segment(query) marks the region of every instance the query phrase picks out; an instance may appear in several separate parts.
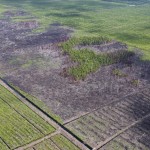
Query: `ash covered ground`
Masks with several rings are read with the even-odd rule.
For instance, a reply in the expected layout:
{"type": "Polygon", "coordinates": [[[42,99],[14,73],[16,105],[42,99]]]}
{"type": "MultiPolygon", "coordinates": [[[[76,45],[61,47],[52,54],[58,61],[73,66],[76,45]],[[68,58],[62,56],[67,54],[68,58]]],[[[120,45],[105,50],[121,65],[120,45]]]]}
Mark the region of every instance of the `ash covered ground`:
{"type": "MultiPolygon", "coordinates": [[[[4,13],[3,19],[0,19],[0,54],[1,52],[0,61],[0,72],[3,78],[17,86],[26,92],[31,94],[42,100],[53,112],[61,117],[65,121],[74,117],[101,107],[119,98],[119,99],[131,93],[147,87],[150,81],[150,61],[140,61],[141,53],[137,49],[135,55],[129,58],[127,62],[124,62],[107,66],[102,66],[96,72],[89,74],[84,81],[76,81],[72,78],[63,76],[63,71],[75,64],[70,59],[68,55],[64,54],[58,46],[59,43],[69,39],[74,31],[72,29],[64,27],[58,23],[51,24],[48,30],[42,33],[35,33],[31,30],[38,28],[40,25],[32,15],[30,21],[23,21],[15,23],[12,21],[12,17],[30,15],[27,13],[22,11],[14,12],[9,11],[4,13]]],[[[107,45],[96,45],[89,48],[97,53],[101,52],[116,51],[129,48],[127,46],[119,42],[115,41],[107,45]]],[[[76,50],[82,50],[82,47],[81,47],[76,50]]]]}

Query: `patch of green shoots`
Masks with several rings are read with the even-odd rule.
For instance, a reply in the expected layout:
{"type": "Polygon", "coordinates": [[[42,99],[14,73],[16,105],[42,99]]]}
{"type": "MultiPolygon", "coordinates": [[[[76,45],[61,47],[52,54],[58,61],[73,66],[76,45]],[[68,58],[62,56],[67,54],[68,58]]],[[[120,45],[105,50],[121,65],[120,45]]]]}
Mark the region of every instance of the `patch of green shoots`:
{"type": "Polygon", "coordinates": [[[117,76],[120,77],[127,77],[128,75],[124,73],[120,70],[118,69],[114,69],[112,72],[112,74],[117,76]]]}
{"type": "Polygon", "coordinates": [[[64,52],[65,53],[66,53],[71,57],[72,61],[76,62],[77,64],[77,66],[75,66],[69,69],[68,72],[71,75],[75,78],[75,80],[85,79],[85,78],[88,74],[96,71],[100,66],[104,65],[108,65],[122,61],[123,61],[131,55],[134,52],[126,51],[117,52],[105,54],[97,54],[91,50],[86,48],[86,49],[77,50],[76,51],[75,46],[82,45],[82,46],[91,45],[97,45],[108,42],[111,40],[105,37],[86,37],[82,38],[73,38],[66,42],[60,44],[60,46],[64,52]]]}

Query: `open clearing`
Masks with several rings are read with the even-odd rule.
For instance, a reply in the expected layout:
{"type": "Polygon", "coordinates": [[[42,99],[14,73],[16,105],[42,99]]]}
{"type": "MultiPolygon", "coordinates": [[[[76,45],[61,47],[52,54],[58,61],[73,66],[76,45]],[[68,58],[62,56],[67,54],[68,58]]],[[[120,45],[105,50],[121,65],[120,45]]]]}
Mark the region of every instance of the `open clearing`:
{"type": "MultiPolygon", "coordinates": [[[[113,143],[113,141],[108,144],[108,149],[115,148],[117,149],[117,145],[119,150],[121,149],[125,149],[125,147],[130,150],[135,149],[139,149],[146,150],[150,149],[150,145],[148,143],[150,142],[148,136],[150,134],[149,125],[149,118],[134,127],[132,127],[136,121],[148,115],[150,116],[150,90],[148,89],[140,93],[131,95],[124,98],[120,101],[116,102],[111,105],[108,105],[91,113],[64,125],[66,126],[74,133],[81,137],[85,143],[87,143],[92,147],[97,147],[98,144],[103,145],[110,138],[114,138],[114,135],[120,134],[120,132],[124,132],[124,129],[132,128],[128,131],[124,133],[121,134],[121,138],[123,134],[123,138],[120,142],[119,139],[120,135],[117,139],[118,143],[113,143]],[[139,127],[139,132],[138,130],[139,127]],[[120,143],[120,147],[119,146],[120,143]]],[[[103,147],[107,150],[107,145],[103,147]]]]}
{"type": "MultiPolygon", "coordinates": [[[[27,23],[15,23],[4,15],[5,19],[1,19],[0,23],[3,28],[0,32],[1,38],[1,50],[0,65],[1,75],[4,79],[28,93],[35,96],[43,101],[53,112],[61,117],[63,121],[67,121],[67,120],[91,111],[109,103],[119,98],[143,88],[149,84],[150,78],[149,73],[150,69],[150,65],[149,61],[144,61],[140,60],[141,53],[138,51],[134,54],[125,57],[121,57],[122,59],[111,65],[104,66],[103,57],[99,56],[92,51],[79,49],[78,51],[77,49],[71,51],[72,58],[67,55],[68,51],[63,53],[58,45],[58,43],[65,41],[70,37],[73,30],[66,28],[57,24],[52,24],[49,30],[42,33],[33,33],[30,31],[31,26],[29,21],[27,23]],[[81,67],[75,68],[72,72],[78,73],[77,76],[87,75],[84,80],[77,81],[66,72],[67,69],[78,64],[80,62],[82,63],[81,67]],[[94,74],[90,72],[94,70],[94,74]],[[71,61],[73,59],[76,61],[71,61]],[[102,63],[102,67],[100,67],[102,63]]],[[[116,57],[117,51],[124,53],[124,50],[127,49],[127,45],[122,45],[118,43],[117,46],[112,44],[112,41],[108,42],[107,43],[99,46],[100,49],[106,49],[115,54],[112,58],[116,57]]],[[[112,63],[110,59],[106,57],[106,64],[112,63]]],[[[31,22],[33,28],[36,28],[35,23],[31,22]]],[[[9,16],[10,18],[10,11],[9,16]]]]}
{"type": "Polygon", "coordinates": [[[149,35],[149,17],[150,5],[148,0],[142,1],[125,1],[122,3],[119,1],[108,1],[94,0],[91,4],[90,0],[82,1],[65,1],[60,0],[56,1],[50,1],[46,0],[42,1],[26,1],[22,2],[9,0],[5,1],[1,0],[1,17],[0,24],[1,28],[0,33],[0,49],[1,53],[0,62],[0,73],[3,78],[17,86],[24,91],[42,100],[53,112],[53,113],[58,115],[65,121],[75,116],[77,116],[101,107],[105,104],[140,89],[146,87],[149,82],[149,65],[149,35]],[[90,37],[94,40],[102,36],[106,36],[110,41],[110,42],[92,45],[89,44],[81,47],[78,44],[71,47],[71,51],[67,51],[63,52],[59,46],[60,42],[68,41],[72,36],[85,39],[90,37]],[[103,51],[110,51],[112,52],[126,50],[134,50],[137,54],[126,59],[124,63],[116,60],[117,64],[107,66],[111,61],[106,59],[106,63],[103,63],[103,56],[98,56],[96,55],[103,51]],[[84,81],[74,81],[74,78],[84,78],[84,81]],[[147,61],[141,60],[142,54],[143,51],[143,58],[147,59],[147,61]],[[68,77],[68,67],[70,74],[74,76],[68,77]],[[78,67],[70,69],[73,65],[78,67]],[[130,7],[130,5],[135,5],[135,7],[130,7]],[[117,40],[125,43],[121,44],[117,40]],[[80,47],[80,50],[76,49],[80,47]],[[78,65],[80,63],[83,65],[78,65]]]}
{"type": "MultiPolygon", "coordinates": [[[[40,112],[46,112],[51,119],[60,125],[67,133],[75,138],[81,145],[88,146],[87,149],[118,150],[150,150],[150,127],[150,60],[150,0],[139,1],[101,0],[82,0],[84,1],[76,0],[45,0],[41,1],[33,0],[26,1],[8,0],[0,0],[0,54],[0,76],[13,87],[26,97],[31,105],[37,106],[40,112]]],[[[41,150],[44,146],[45,150],[79,150],[71,141],[73,140],[67,137],[49,124],[3,87],[0,85],[0,120],[2,123],[0,125],[0,148],[5,150],[10,149],[14,149],[21,146],[25,149],[32,150],[41,150]]]]}

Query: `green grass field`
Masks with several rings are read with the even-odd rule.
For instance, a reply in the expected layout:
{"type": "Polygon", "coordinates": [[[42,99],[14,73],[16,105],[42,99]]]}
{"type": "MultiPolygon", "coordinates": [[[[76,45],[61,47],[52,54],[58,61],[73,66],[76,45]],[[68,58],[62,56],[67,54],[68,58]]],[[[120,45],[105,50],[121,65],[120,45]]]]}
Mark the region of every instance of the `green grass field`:
{"type": "Polygon", "coordinates": [[[58,134],[54,136],[50,139],[62,150],[79,150],[79,148],[77,147],[65,137],[63,135],[59,134],[58,134]]]}
{"type": "Polygon", "coordinates": [[[56,134],[56,135],[52,137],[49,139],[45,140],[40,143],[39,143],[36,145],[32,147],[27,149],[28,150],[33,150],[33,148],[36,150],[81,150],[77,147],[65,137],[64,136],[60,134],[56,134]]]}
{"type": "MultiPolygon", "coordinates": [[[[136,47],[142,49],[145,54],[143,59],[150,59],[150,0],[137,0],[139,1],[131,0],[132,1],[126,0],[123,1],[119,0],[78,0],[56,0],[58,1],[52,0],[30,0],[26,1],[14,0],[0,0],[1,5],[0,12],[1,12],[5,9],[25,8],[23,9],[30,12],[37,17],[37,19],[41,24],[41,28],[37,30],[40,31],[50,26],[48,25],[55,22],[61,23],[63,25],[71,27],[75,29],[74,36],[78,37],[87,36],[105,36],[127,43],[128,45],[136,47]]],[[[20,20],[26,18],[14,18],[14,21],[20,20]]]]}
{"type": "Polygon", "coordinates": [[[0,133],[0,149],[2,150],[9,149],[13,149],[26,144],[37,139],[42,137],[55,131],[55,129],[40,117],[24,104],[17,98],[2,86],[0,85],[0,133]]]}

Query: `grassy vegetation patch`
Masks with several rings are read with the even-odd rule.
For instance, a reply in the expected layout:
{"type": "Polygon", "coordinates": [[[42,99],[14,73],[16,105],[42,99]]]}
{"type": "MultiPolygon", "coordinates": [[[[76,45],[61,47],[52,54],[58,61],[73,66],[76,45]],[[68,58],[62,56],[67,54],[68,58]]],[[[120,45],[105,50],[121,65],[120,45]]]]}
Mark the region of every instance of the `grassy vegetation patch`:
{"type": "Polygon", "coordinates": [[[54,136],[50,139],[62,150],[81,150],[79,148],[75,146],[72,142],[67,139],[67,138],[60,134],[58,134],[54,136]]]}
{"type": "Polygon", "coordinates": [[[117,76],[120,77],[127,77],[128,75],[124,73],[120,70],[118,69],[114,69],[112,72],[112,74],[117,76]]]}
{"type": "Polygon", "coordinates": [[[37,144],[32,147],[25,149],[28,150],[34,150],[32,149],[41,150],[81,150],[76,146],[68,139],[62,135],[60,134],[58,134],[54,136],[49,139],[47,139],[43,141],[42,142],[37,144]]]}
{"type": "Polygon", "coordinates": [[[139,80],[137,79],[133,79],[131,82],[132,85],[137,86],[139,85],[139,80]]]}
{"type": "Polygon", "coordinates": [[[40,143],[39,143],[33,147],[32,147],[25,150],[33,150],[33,148],[37,150],[59,150],[55,144],[49,139],[48,139],[46,140],[45,140],[40,143]]]}
{"type": "Polygon", "coordinates": [[[106,43],[110,41],[110,39],[102,37],[86,37],[82,38],[73,38],[66,42],[61,44],[60,47],[63,49],[64,53],[70,54],[69,55],[73,61],[79,64],[69,69],[68,72],[71,75],[77,80],[83,79],[90,73],[96,71],[99,67],[103,65],[107,65],[124,61],[130,56],[133,55],[133,52],[125,51],[121,51],[105,54],[97,54],[92,51],[89,49],[88,48],[80,50],[76,50],[74,47],[77,45],[84,45],[82,46],[91,45],[99,45],[103,43],[106,43]]]}
{"type": "Polygon", "coordinates": [[[62,25],[68,26],[74,28],[75,30],[74,36],[78,38],[85,36],[107,36],[143,50],[144,54],[145,54],[143,59],[150,59],[150,39],[149,41],[150,35],[150,4],[149,0],[92,0],[94,1],[88,0],[82,0],[84,1],[76,0],[59,0],[55,1],[45,0],[29,0],[31,1],[0,0],[1,3],[0,10],[4,10],[4,6],[11,7],[11,9],[17,8],[18,9],[23,9],[31,14],[36,17],[36,20],[40,23],[40,27],[33,31],[41,32],[50,27],[48,26],[54,22],[58,22],[62,25]]]}
{"type": "Polygon", "coordinates": [[[0,139],[0,149],[3,150],[9,150],[9,147],[3,142],[1,138],[0,139]]]}

